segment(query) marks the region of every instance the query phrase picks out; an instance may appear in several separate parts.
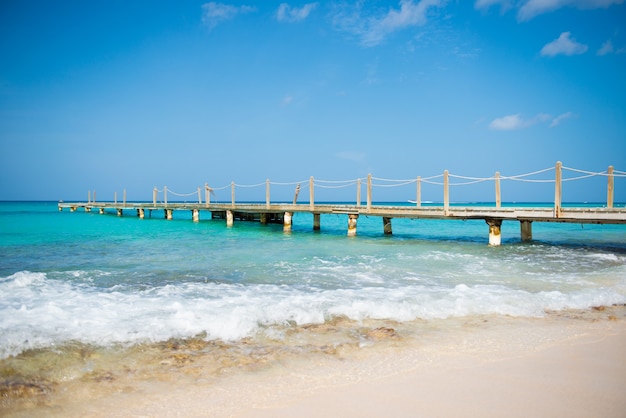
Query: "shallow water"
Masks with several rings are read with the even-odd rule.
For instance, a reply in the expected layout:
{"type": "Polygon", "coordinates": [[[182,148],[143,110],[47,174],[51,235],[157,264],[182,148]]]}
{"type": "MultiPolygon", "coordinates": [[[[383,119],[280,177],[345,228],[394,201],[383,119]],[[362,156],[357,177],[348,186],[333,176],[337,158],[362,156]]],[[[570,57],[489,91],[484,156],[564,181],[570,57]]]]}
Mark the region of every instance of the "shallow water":
{"type": "Polygon", "coordinates": [[[174,221],[165,221],[160,216],[141,220],[137,217],[58,212],[55,202],[4,203],[0,203],[0,372],[5,407],[28,400],[37,404],[81,381],[97,392],[107,385],[123,391],[127,382],[186,377],[210,381],[234,371],[259,369],[284,359],[306,355],[343,356],[377,344],[401,341],[423,331],[453,332],[459,325],[496,317],[538,318],[626,303],[626,225],[533,224],[533,243],[520,243],[518,223],[504,222],[502,247],[487,247],[487,225],[481,221],[431,221],[393,220],[394,236],[384,236],[380,217],[360,217],[357,237],[346,238],[347,216],[321,216],[322,232],[313,232],[311,215],[295,214],[293,232],[284,234],[281,226],[239,222],[227,229],[223,220],[190,221],[192,215],[176,211],[174,221]]]}

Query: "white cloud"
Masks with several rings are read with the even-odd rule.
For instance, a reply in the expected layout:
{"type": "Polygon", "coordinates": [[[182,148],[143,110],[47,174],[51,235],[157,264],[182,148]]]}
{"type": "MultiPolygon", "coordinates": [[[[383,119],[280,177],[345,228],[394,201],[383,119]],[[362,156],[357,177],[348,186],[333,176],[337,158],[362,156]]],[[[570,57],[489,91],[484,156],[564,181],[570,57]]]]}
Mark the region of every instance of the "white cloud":
{"type": "Polygon", "coordinates": [[[597,52],[598,53],[596,54],[601,56],[613,53],[614,51],[613,45],[611,40],[610,39],[605,42],[597,52]]]}
{"type": "Polygon", "coordinates": [[[293,102],[293,96],[289,95],[288,95],[283,98],[282,103],[283,106],[287,106],[293,102]]]}
{"type": "Polygon", "coordinates": [[[553,119],[552,120],[549,126],[551,128],[555,127],[561,123],[562,121],[570,118],[574,116],[572,112],[567,112],[558,116],[553,119]]]}
{"type": "Polygon", "coordinates": [[[578,43],[574,39],[570,37],[570,32],[562,32],[559,38],[545,45],[541,51],[541,55],[546,56],[555,56],[560,54],[572,56],[585,53],[588,49],[586,45],[578,43]]]}
{"type": "Polygon", "coordinates": [[[473,7],[477,10],[486,10],[494,6],[499,5],[502,13],[503,13],[512,7],[511,0],[476,0],[473,7]]]}
{"type": "Polygon", "coordinates": [[[519,113],[517,114],[509,115],[499,118],[494,119],[488,126],[490,130],[517,130],[527,128],[538,123],[546,122],[552,119],[551,115],[543,113],[538,114],[530,119],[524,119],[519,113]]]}
{"type": "Polygon", "coordinates": [[[578,9],[588,9],[607,8],[615,4],[621,4],[625,0],[528,0],[523,3],[518,12],[518,20],[523,21],[529,20],[538,15],[554,11],[564,7],[574,7],[578,9]]]}
{"type": "Polygon", "coordinates": [[[424,25],[427,21],[427,16],[429,9],[443,6],[447,0],[422,0],[418,1],[410,0],[401,0],[399,3],[400,8],[392,8],[383,14],[365,17],[361,15],[361,7],[362,3],[358,3],[353,7],[348,7],[344,6],[335,12],[333,18],[333,22],[335,26],[342,30],[355,35],[360,38],[362,44],[369,47],[379,45],[390,33],[410,27],[424,25]]]}
{"type": "Polygon", "coordinates": [[[256,8],[249,6],[235,6],[213,2],[202,4],[203,15],[202,13],[202,22],[211,29],[221,22],[235,18],[238,15],[256,11],[256,8]]]}
{"type": "Polygon", "coordinates": [[[366,155],[364,152],[354,151],[342,151],[344,152],[339,152],[335,154],[335,157],[341,159],[355,162],[360,163],[365,163],[366,161],[366,155]]]}
{"type": "Polygon", "coordinates": [[[318,6],[318,3],[309,3],[300,8],[295,7],[291,7],[286,3],[281,3],[277,11],[276,16],[277,20],[283,22],[296,22],[301,21],[307,18],[312,11],[318,6]]]}

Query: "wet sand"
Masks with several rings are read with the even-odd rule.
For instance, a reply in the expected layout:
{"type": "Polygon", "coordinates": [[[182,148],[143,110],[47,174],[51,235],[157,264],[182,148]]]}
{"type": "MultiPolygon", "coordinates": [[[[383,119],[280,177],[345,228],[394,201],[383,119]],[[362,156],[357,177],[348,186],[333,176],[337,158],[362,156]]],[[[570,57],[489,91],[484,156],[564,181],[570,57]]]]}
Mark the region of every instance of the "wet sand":
{"type": "MultiPolygon", "coordinates": [[[[55,385],[54,396],[19,408],[6,408],[2,416],[113,417],[308,417],[453,416],[620,417],[626,414],[626,315],[624,306],[582,312],[550,315],[546,318],[524,319],[497,317],[436,321],[409,326],[371,328],[359,344],[345,344],[330,348],[309,350],[306,355],[286,355],[260,356],[243,367],[240,363],[214,371],[215,363],[199,357],[185,362],[185,356],[179,356],[181,367],[173,367],[177,357],[168,356],[170,363],[158,362],[167,368],[159,375],[127,365],[129,373],[101,372],[95,379],[72,379],[55,385]]],[[[333,331],[326,330],[325,337],[332,339],[333,331]]]]}

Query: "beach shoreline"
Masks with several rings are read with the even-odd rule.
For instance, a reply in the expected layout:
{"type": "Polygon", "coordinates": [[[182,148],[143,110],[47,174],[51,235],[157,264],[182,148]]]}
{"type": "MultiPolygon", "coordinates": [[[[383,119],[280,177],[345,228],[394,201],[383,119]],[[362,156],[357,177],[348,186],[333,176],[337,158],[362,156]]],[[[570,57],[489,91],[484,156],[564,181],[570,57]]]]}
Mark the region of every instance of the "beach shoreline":
{"type": "Polygon", "coordinates": [[[89,384],[78,381],[62,386],[51,402],[19,410],[7,411],[9,416],[17,417],[39,415],[73,417],[159,416],[214,417],[360,416],[364,417],[387,416],[623,416],[626,400],[622,395],[626,377],[626,308],[619,306],[575,312],[551,314],[544,318],[515,318],[499,316],[464,318],[443,330],[437,325],[409,336],[403,331],[385,333],[383,328],[379,338],[369,346],[330,355],[318,352],[307,356],[288,356],[254,368],[224,373],[217,379],[202,371],[201,360],[196,364],[197,372],[193,375],[175,373],[167,379],[153,380],[131,375],[89,384]]]}

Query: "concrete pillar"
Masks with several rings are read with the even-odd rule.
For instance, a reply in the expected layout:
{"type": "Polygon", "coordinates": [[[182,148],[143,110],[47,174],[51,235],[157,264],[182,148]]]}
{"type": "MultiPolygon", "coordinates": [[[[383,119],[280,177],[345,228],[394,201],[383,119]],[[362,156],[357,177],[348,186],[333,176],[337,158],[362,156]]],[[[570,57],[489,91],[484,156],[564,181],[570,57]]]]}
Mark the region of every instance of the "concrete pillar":
{"type": "Polygon", "coordinates": [[[85,206],[85,212],[91,212],[91,207],[85,206]]]}
{"type": "Polygon", "coordinates": [[[122,216],[123,214],[123,210],[120,208],[118,208],[117,211],[117,216],[122,216]]]}
{"type": "Polygon", "coordinates": [[[292,213],[288,212],[286,212],[284,213],[283,224],[283,231],[286,232],[291,232],[292,228],[292,213]]]}
{"type": "Polygon", "coordinates": [[[228,210],[226,212],[226,223],[228,227],[232,227],[234,222],[234,215],[232,211],[228,210]]]}
{"type": "Polygon", "coordinates": [[[70,209],[71,212],[75,212],[76,210],[76,206],[71,206],[70,209]]]}
{"type": "Polygon", "coordinates": [[[316,231],[320,231],[321,227],[320,214],[318,213],[314,213],[313,216],[313,230],[316,231]]]}
{"type": "Polygon", "coordinates": [[[266,225],[267,224],[267,220],[268,214],[266,213],[260,213],[260,222],[262,225],[266,225]]]}
{"type": "Polygon", "coordinates": [[[99,214],[104,214],[105,210],[104,212],[104,208],[99,208],[99,214]]]}
{"type": "Polygon", "coordinates": [[[173,210],[171,209],[165,209],[165,218],[168,220],[172,220],[173,218],[173,210]]]}
{"type": "Polygon", "coordinates": [[[192,212],[192,219],[194,222],[198,222],[199,220],[199,210],[197,209],[193,209],[192,212]]]}
{"type": "Polygon", "coordinates": [[[357,230],[357,220],[359,216],[358,214],[349,214],[348,217],[348,230],[347,235],[350,236],[356,236],[357,230]]]}
{"type": "Polygon", "coordinates": [[[501,229],[502,219],[487,219],[485,220],[489,227],[489,245],[493,246],[497,246],[501,245],[501,229]]]}
{"type": "Polygon", "coordinates": [[[387,217],[383,217],[384,234],[387,235],[391,235],[392,233],[392,229],[391,218],[387,217]]]}
{"type": "Polygon", "coordinates": [[[533,240],[532,239],[532,221],[522,220],[520,223],[521,240],[525,242],[533,240]]]}
{"type": "Polygon", "coordinates": [[[137,215],[140,219],[144,219],[145,217],[145,210],[142,208],[138,208],[137,211],[137,215]]]}

